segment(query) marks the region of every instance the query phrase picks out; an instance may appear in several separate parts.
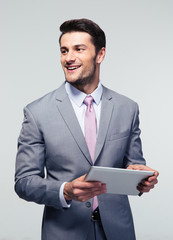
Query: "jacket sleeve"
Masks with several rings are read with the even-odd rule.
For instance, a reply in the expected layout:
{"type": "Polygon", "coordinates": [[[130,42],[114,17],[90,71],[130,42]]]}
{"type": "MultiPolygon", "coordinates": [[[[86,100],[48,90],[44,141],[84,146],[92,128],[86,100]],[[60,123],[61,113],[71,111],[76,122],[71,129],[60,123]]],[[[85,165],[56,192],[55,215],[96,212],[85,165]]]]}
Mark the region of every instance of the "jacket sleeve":
{"type": "Polygon", "coordinates": [[[139,109],[137,104],[135,104],[135,108],[134,115],[132,123],[131,132],[128,143],[124,160],[124,164],[125,168],[129,166],[129,165],[136,164],[140,164],[145,165],[146,163],[145,159],[143,158],[142,145],[140,136],[141,132],[140,128],[139,127],[139,109]]]}
{"type": "Polygon", "coordinates": [[[32,201],[41,204],[54,207],[58,209],[62,207],[59,197],[59,189],[63,182],[55,180],[45,178],[45,146],[43,134],[40,130],[36,123],[33,116],[27,106],[24,110],[24,119],[21,132],[18,141],[18,150],[16,160],[15,183],[15,190],[18,196],[28,201],[32,201]]]}

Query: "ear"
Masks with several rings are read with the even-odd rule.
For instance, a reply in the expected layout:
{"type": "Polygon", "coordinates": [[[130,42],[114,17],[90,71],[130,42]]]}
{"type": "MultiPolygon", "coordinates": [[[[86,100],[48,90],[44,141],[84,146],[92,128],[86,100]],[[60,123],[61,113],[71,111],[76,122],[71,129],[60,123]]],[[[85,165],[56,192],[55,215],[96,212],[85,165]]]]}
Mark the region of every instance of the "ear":
{"type": "Polygon", "coordinates": [[[100,64],[103,60],[105,56],[106,50],[103,46],[99,51],[96,57],[96,63],[100,64]]]}

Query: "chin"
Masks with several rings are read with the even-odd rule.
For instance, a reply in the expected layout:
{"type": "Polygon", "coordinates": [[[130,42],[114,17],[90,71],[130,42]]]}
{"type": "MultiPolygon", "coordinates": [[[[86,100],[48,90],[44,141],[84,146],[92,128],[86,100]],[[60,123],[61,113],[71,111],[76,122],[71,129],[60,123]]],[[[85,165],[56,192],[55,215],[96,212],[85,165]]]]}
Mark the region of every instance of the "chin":
{"type": "Polygon", "coordinates": [[[66,77],[66,81],[69,83],[75,83],[79,80],[73,79],[67,79],[66,77]]]}

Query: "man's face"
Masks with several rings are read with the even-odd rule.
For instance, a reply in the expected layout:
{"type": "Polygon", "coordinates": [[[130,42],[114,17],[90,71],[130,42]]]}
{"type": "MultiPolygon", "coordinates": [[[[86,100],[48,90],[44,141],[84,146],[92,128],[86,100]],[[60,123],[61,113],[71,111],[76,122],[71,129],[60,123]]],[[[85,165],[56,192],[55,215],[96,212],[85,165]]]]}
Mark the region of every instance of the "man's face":
{"type": "Polygon", "coordinates": [[[73,85],[85,85],[89,83],[91,83],[95,80],[96,58],[95,47],[91,41],[91,37],[88,33],[84,32],[71,32],[64,34],[61,38],[60,46],[61,54],[61,61],[62,67],[64,71],[66,80],[73,85]]]}

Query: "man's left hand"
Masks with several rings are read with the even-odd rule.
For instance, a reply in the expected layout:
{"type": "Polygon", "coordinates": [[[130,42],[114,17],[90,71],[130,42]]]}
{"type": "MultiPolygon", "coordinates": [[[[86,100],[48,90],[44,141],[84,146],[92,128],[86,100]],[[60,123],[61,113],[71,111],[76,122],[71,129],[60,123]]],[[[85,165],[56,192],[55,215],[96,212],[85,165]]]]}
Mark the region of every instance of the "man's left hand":
{"type": "Polygon", "coordinates": [[[133,164],[135,165],[130,165],[126,168],[129,169],[136,170],[153,171],[155,172],[153,176],[149,177],[148,178],[141,181],[137,187],[138,191],[142,192],[140,193],[148,192],[152,189],[154,188],[155,184],[159,183],[158,182],[157,177],[159,176],[159,172],[147,166],[143,165],[133,164]]]}

